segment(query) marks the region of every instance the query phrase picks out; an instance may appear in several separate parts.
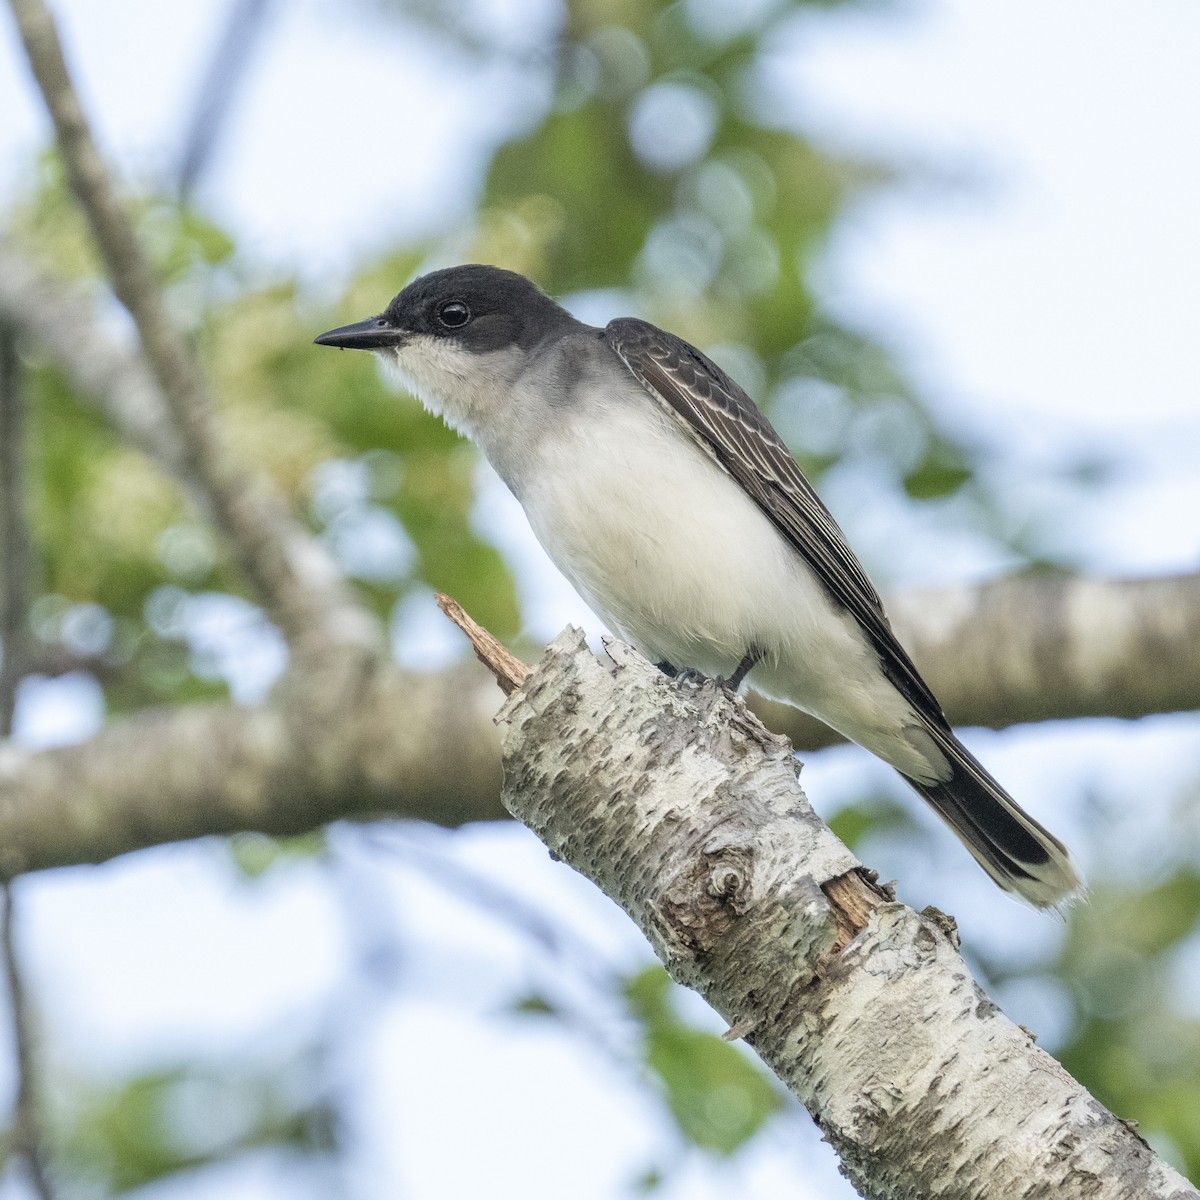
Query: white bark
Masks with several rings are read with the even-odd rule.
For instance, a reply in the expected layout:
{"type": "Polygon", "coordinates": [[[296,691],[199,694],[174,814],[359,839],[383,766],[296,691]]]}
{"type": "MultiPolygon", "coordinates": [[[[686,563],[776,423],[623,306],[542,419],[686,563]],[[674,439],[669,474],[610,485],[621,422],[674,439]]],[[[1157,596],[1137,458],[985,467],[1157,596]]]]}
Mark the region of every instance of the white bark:
{"type": "Polygon", "coordinates": [[[725,694],[677,686],[619,642],[608,646],[609,663],[598,662],[576,631],[558,639],[497,717],[504,735],[505,804],[561,858],[593,880],[638,922],[674,978],[700,991],[806,1106],[840,1156],[844,1171],[864,1196],[884,1198],[1195,1198],[1198,1193],[986,998],[957,953],[953,922],[932,910],[918,915],[872,885],[849,850],[820,823],[800,789],[790,748],[725,694]]]}
{"type": "Polygon", "coordinates": [[[339,660],[327,659],[281,686],[268,705],[249,709],[226,705],[195,705],[149,711],[111,726],[86,743],[37,753],[0,740],[0,876],[8,878],[27,871],[105,860],[144,847],[208,835],[254,830],[276,835],[303,833],[340,819],[415,818],[450,825],[505,818],[499,799],[499,756],[489,715],[494,709],[495,691],[474,668],[437,677],[415,675],[344,655],[339,660]]]}

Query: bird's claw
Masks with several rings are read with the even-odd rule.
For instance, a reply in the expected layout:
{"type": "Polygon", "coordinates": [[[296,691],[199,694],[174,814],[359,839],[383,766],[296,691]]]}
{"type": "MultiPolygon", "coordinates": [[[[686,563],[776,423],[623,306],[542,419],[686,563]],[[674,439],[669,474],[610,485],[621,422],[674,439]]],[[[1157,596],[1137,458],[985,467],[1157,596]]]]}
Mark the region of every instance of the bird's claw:
{"type": "Polygon", "coordinates": [[[711,687],[714,691],[723,690],[736,694],[749,672],[763,658],[763,652],[756,647],[750,648],[730,676],[707,676],[696,668],[678,668],[668,661],[663,661],[656,664],[658,669],[678,683],[699,689],[706,686],[711,687]]]}

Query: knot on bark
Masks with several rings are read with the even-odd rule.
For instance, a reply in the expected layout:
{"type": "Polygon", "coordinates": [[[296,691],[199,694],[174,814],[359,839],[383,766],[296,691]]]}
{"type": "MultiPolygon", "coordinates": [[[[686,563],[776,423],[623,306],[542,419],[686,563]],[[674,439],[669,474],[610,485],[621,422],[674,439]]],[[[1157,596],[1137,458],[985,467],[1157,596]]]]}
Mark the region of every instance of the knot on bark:
{"type": "Polygon", "coordinates": [[[651,911],[664,941],[676,949],[693,955],[709,953],[750,905],[753,873],[753,855],[746,847],[725,847],[712,851],[702,851],[698,857],[674,877],[651,905],[651,911]]]}

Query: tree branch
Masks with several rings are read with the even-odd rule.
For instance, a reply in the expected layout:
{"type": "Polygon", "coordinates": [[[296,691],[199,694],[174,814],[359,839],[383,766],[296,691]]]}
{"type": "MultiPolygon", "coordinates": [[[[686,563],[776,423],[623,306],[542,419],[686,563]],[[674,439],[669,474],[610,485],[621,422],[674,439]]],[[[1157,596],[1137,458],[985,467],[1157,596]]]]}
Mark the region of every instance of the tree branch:
{"type": "MultiPolygon", "coordinates": [[[[1200,573],[1139,579],[1017,577],[981,585],[901,593],[886,599],[892,624],[954,725],[1002,728],[1020,723],[1081,717],[1142,717],[1150,714],[1200,709],[1200,573]]],[[[799,747],[814,748],[837,740],[830,730],[789,706],[752,697],[751,707],[771,728],[788,736],[799,747]]]]}
{"type": "Polygon", "coordinates": [[[681,688],[620,642],[608,645],[608,664],[596,660],[577,630],[562,634],[501,710],[506,804],[560,858],[587,876],[635,919],[676,981],[699,990],[809,1110],[840,1157],[844,1172],[865,1197],[1055,1196],[1057,1200],[1200,1196],[1123,1122],[1106,1110],[984,996],[959,955],[952,921],[932,909],[919,915],[874,887],[850,852],[819,822],[799,787],[789,745],[760,726],[739,701],[714,688],[681,688]]]}
{"type": "Polygon", "coordinates": [[[220,437],[205,379],[186,341],[170,318],[165,294],[153,272],[96,147],[65,62],[54,22],[41,0],[9,0],[27,55],[53,123],[71,186],[84,212],[116,295],[134,319],[140,335],[142,352],[174,428],[176,454],[186,458],[189,477],[214,522],[228,536],[234,557],[270,615],[294,647],[379,646],[378,626],[364,610],[355,604],[327,554],[316,552],[312,539],[300,536],[283,502],[265,480],[242,469],[220,437]]]}
{"type": "Polygon", "coordinates": [[[43,1157],[44,1138],[41,1129],[33,1047],[26,994],[15,945],[15,901],[12,882],[5,881],[0,890],[4,910],[0,921],[0,952],[9,995],[10,1017],[16,1053],[17,1087],[10,1133],[12,1151],[24,1158],[32,1186],[40,1200],[54,1200],[55,1196],[43,1157]]]}
{"type": "MultiPolygon", "coordinates": [[[[478,672],[465,665],[439,675],[417,675],[339,655],[319,668],[329,674],[287,678],[265,708],[198,707],[148,712],[112,726],[84,745],[34,753],[0,742],[0,874],[82,862],[97,862],[134,849],[191,837],[253,829],[278,834],[302,832],[333,820],[395,815],[451,825],[504,817],[498,801],[499,766],[490,695],[478,672]]],[[[1003,581],[981,588],[970,604],[958,593],[957,618],[936,624],[937,592],[894,604],[898,614],[926,613],[920,625],[896,627],[940,692],[951,720],[993,725],[1065,715],[1139,715],[1197,703],[1198,577],[1188,576],[1155,580],[1056,583],[1064,597],[1079,583],[1088,602],[1057,605],[1059,641],[1014,670],[1006,657],[1008,646],[1018,662],[1047,590],[1044,581],[1003,581]],[[973,644],[999,646],[990,667],[969,658],[973,644]],[[972,667],[957,673],[960,654],[972,667]]],[[[772,726],[806,749],[838,740],[826,728],[791,709],[751,698],[772,726]]]]}
{"type": "Polygon", "coordinates": [[[15,333],[9,323],[0,321],[0,641],[3,656],[0,662],[0,738],[11,734],[18,684],[25,670],[28,646],[28,603],[30,560],[25,503],[24,455],[26,450],[24,431],[24,411],[15,333]]]}
{"type": "MultiPolygon", "coordinates": [[[[0,673],[0,737],[12,734],[18,686],[28,667],[28,603],[31,560],[23,458],[26,451],[24,406],[15,336],[9,324],[0,322],[0,637],[3,647],[3,664],[0,673]]],[[[5,881],[2,888],[3,913],[0,922],[0,953],[10,1001],[10,1017],[16,1060],[17,1085],[11,1122],[11,1151],[24,1160],[34,1192],[43,1200],[54,1200],[43,1154],[44,1138],[37,1095],[35,1049],[27,1012],[26,995],[15,946],[15,899],[11,884],[5,881]]]]}
{"type": "Polygon", "coordinates": [[[151,711],[111,726],[84,745],[31,753],[11,743],[0,743],[0,876],[71,864],[100,862],[135,849],[197,837],[253,830],[281,836],[309,831],[336,820],[411,816],[451,826],[506,817],[499,800],[500,776],[491,687],[482,685],[475,668],[438,677],[410,675],[390,667],[376,668],[349,657],[328,662],[281,686],[270,705],[257,708],[200,705],[151,711]]]}
{"type": "Polygon", "coordinates": [[[524,684],[529,671],[527,665],[513,655],[488,631],[471,618],[457,601],[442,593],[436,593],[436,601],[441,611],[468,637],[477,658],[493,675],[498,685],[507,697],[524,684]]]}
{"type": "Polygon", "coordinates": [[[9,240],[0,236],[0,318],[20,332],[28,346],[38,346],[59,369],[82,400],[91,400],[114,428],[130,443],[148,455],[202,501],[202,492],[192,470],[184,446],[170,420],[161,393],[140,355],[118,342],[110,330],[104,326],[79,289],[63,283],[33,263],[9,240]]]}
{"type": "Polygon", "coordinates": [[[178,189],[182,201],[186,202],[207,170],[225,127],[236,96],[262,43],[267,27],[266,19],[272,0],[238,0],[230,8],[220,37],[211,54],[183,140],[183,151],[179,170],[178,189]]]}

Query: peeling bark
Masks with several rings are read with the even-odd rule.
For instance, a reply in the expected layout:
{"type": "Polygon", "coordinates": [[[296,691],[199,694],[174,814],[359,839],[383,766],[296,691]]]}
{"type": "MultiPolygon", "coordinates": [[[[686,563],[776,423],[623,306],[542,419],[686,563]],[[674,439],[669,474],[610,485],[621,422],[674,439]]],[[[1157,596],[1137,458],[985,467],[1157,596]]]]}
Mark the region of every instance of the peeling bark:
{"type": "Polygon", "coordinates": [[[1107,1111],[981,992],[958,953],[953,921],[932,910],[919,915],[877,888],[848,849],[821,824],[802,793],[790,748],[724,692],[676,685],[619,642],[608,645],[608,664],[596,660],[576,630],[562,634],[501,710],[506,804],[557,856],[590,878],[636,920],[675,979],[699,991],[807,1107],[841,1158],[843,1171],[865,1197],[880,1198],[1182,1198],[1200,1196],[1123,1122],[1107,1111]]]}

